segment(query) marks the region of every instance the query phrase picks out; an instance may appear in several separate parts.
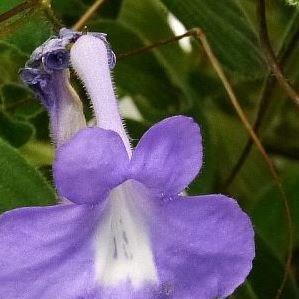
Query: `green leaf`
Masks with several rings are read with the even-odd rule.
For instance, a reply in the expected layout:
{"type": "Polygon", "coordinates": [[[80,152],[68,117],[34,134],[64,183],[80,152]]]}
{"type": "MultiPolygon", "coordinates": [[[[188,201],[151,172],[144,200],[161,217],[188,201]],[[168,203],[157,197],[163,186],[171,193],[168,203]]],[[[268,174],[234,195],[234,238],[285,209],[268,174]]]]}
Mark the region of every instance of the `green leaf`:
{"type": "Polygon", "coordinates": [[[3,108],[7,114],[16,118],[27,119],[33,117],[42,111],[42,108],[35,96],[30,89],[22,85],[13,83],[3,84],[1,90],[3,102],[3,108]]]}
{"type": "MultiPolygon", "coordinates": [[[[238,288],[230,298],[233,299],[271,299],[275,298],[277,291],[281,284],[284,271],[284,265],[277,258],[269,248],[260,236],[257,233],[256,238],[256,256],[253,262],[253,267],[245,284],[238,288]]],[[[280,298],[283,299],[298,298],[298,291],[293,276],[287,280],[283,293],[280,298]]]]}
{"type": "Polygon", "coordinates": [[[71,27],[80,17],[86,10],[89,7],[82,2],[84,1],[78,0],[67,0],[63,1],[59,0],[53,0],[52,2],[52,6],[55,12],[58,16],[59,18],[63,20],[66,25],[71,27]]]}
{"type": "Polygon", "coordinates": [[[234,294],[229,297],[231,299],[258,299],[258,297],[255,293],[249,281],[246,281],[243,285],[236,290],[234,294]]]}
{"type": "MultiPolygon", "coordinates": [[[[252,216],[256,229],[264,240],[272,250],[276,256],[283,261],[287,253],[288,241],[288,229],[285,209],[284,204],[276,188],[273,184],[269,184],[258,196],[257,203],[252,212],[252,216]]],[[[287,168],[287,172],[283,186],[285,191],[292,216],[293,224],[293,231],[295,246],[299,246],[299,204],[298,200],[299,188],[299,177],[298,164],[296,169],[287,168]]]]}
{"type": "MultiPolygon", "coordinates": [[[[280,285],[282,281],[284,270],[284,264],[275,256],[271,250],[263,240],[257,234],[256,239],[256,255],[255,259],[253,263],[253,268],[248,278],[251,286],[258,298],[265,299],[270,299],[274,298],[280,285]]],[[[283,293],[280,298],[283,299],[298,298],[298,287],[297,289],[293,276],[287,280],[283,293]]]]}
{"type": "MultiPolygon", "coordinates": [[[[138,1],[130,0],[124,0],[119,19],[123,23],[132,29],[144,42],[144,44],[152,44],[159,40],[172,37],[174,35],[168,23],[167,16],[167,12],[159,1],[151,0],[138,1]],[[154,24],[154,26],[149,26],[149,24],[154,24]]],[[[189,65],[188,56],[180,47],[176,41],[174,43],[152,50],[160,62],[165,68],[172,82],[179,86],[184,83],[186,72],[189,65]]]]}
{"type": "Polygon", "coordinates": [[[42,111],[42,112],[36,115],[30,119],[30,123],[34,126],[35,130],[35,139],[41,141],[45,141],[50,142],[50,138],[49,121],[49,116],[47,112],[48,111],[42,111]]]}
{"type": "Polygon", "coordinates": [[[5,40],[9,43],[13,45],[23,52],[29,55],[33,52],[33,50],[39,46],[49,38],[53,33],[52,26],[41,11],[37,9],[34,13],[29,14],[22,18],[22,23],[14,30],[10,34],[5,37],[5,40]]]}
{"type": "MultiPolygon", "coordinates": [[[[63,20],[63,22],[66,26],[71,27],[75,24],[86,11],[89,7],[93,5],[94,0],[52,0],[52,6],[55,12],[59,18],[63,20]]],[[[115,0],[113,1],[105,1],[101,5],[100,9],[98,10],[97,14],[94,19],[99,19],[106,18],[115,19],[119,12],[121,5],[122,0],[115,0]]],[[[88,22],[86,25],[90,28],[88,22]]]]}
{"type": "Polygon", "coordinates": [[[143,135],[149,128],[149,126],[142,122],[137,121],[130,119],[125,119],[126,128],[127,128],[130,138],[131,141],[133,146],[135,147],[143,135]]]}
{"type": "Polygon", "coordinates": [[[13,148],[1,139],[0,140],[0,199],[0,211],[6,211],[21,206],[44,205],[54,203],[56,198],[55,194],[53,190],[42,176],[21,157],[17,150],[13,148]]]}
{"type": "Polygon", "coordinates": [[[31,141],[21,148],[19,150],[22,156],[32,165],[36,167],[41,167],[48,166],[52,165],[54,158],[54,149],[53,145],[45,142],[33,141],[31,141]]]}
{"type": "Polygon", "coordinates": [[[33,126],[28,123],[21,121],[15,120],[11,118],[4,113],[0,111],[0,137],[4,139],[9,142],[9,143],[15,147],[19,147],[28,142],[31,137],[32,137],[34,130],[33,126]]]}
{"type": "Polygon", "coordinates": [[[1,0],[0,5],[0,14],[1,14],[13,8],[24,1],[20,0],[1,0]]]}
{"type": "Polygon", "coordinates": [[[189,29],[196,27],[200,27],[204,30],[211,45],[220,61],[226,68],[243,76],[249,77],[261,75],[264,71],[262,56],[258,47],[258,43],[256,35],[245,15],[239,6],[237,1],[232,0],[226,1],[204,0],[161,0],[175,16],[189,29]]]}
{"type": "MultiPolygon", "coordinates": [[[[239,156],[246,142],[248,135],[242,124],[238,118],[230,115],[216,108],[209,107],[209,115],[210,133],[213,137],[214,145],[217,149],[214,159],[216,159],[218,174],[217,172],[218,188],[225,182],[220,182],[221,179],[225,180],[229,175],[239,156]]],[[[246,163],[232,185],[229,190],[231,194],[236,195],[238,200],[241,200],[248,209],[252,208],[258,199],[256,192],[252,192],[252,190],[259,190],[268,184],[272,182],[272,178],[265,162],[258,151],[254,150],[250,155],[246,163]]]]}
{"type": "Polygon", "coordinates": [[[26,4],[20,10],[16,10],[13,15],[12,15],[1,23],[0,33],[1,39],[6,41],[25,53],[29,54],[44,41],[53,33],[51,21],[47,18],[46,9],[49,5],[48,1],[29,0],[25,1],[15,0],[2,0],[0,6],[0,13],[5,13],[16,7],[20,4],[26,4]]]}
{"type": "Polygon", "coordinates": [[[25,54],[18,50],[15,46],[11,45],[4,41],[0,41],[0,61],[1,59],[0,68],[0,84],[1,84],[9,82],[18,82],[19,80],[18,72],[20,68],[24,66],[27,58],[25,54]]]}

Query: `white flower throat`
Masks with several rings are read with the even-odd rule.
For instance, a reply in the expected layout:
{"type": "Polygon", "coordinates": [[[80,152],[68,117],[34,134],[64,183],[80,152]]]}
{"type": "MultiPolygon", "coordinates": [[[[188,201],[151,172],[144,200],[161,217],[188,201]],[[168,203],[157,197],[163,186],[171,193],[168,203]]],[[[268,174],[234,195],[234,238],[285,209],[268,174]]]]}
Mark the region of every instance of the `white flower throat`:
{"type": "Polygon", "coordinates": [[[157,283],[158,277],[147,229],[143,220],[142,212],[137,209],[135,203],[139,201],[139,206],[143,200],[141,192],[140,194],[131,181],[127,181],[111,191],[108,200],[109,202],[105,212],[105,217],[101,223],[97,234],[95,243],[96,249],[96,277],[99,283],[103,285],[112,287],[120,283],[130,282],[134,288],[142,287],[146,283],[157,283]]]}
{"type": "MultiPolygon", "coordinates": [[[[158,277],[151,246],[149,236],[143,215],[142,203],[146,200],[144,192],[140,192],[137,182],[127,181],[111,191],[107,201],[107,205],[104,217],[96,234],[95,247],[95,255],[96,279],[101,285],[110,286],[114,286],[120,283],[130,282],[136,288],[141,287],[146,283],[158,283],[158,277]]],[[[122,120],[119,114],[117,101],[114,93],[107,53],[107,45],[101,40],[88,34],[79,38],[71,49],[71,62],[73,67],[83,82],[92,101],[97,121],[97,126],[104,129],[112,130],[120,135],[130,158],[132,154],[130,142],[122,123],[122,120]]],[[[150,200],[148,200],[146,206],[148,207],[150,200]]]]}

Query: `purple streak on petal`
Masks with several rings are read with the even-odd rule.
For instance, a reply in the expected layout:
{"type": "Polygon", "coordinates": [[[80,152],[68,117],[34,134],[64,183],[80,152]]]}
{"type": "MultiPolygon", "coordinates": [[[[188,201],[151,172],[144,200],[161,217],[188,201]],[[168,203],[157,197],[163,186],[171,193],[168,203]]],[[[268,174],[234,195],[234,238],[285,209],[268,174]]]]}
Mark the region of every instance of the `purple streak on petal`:
{"type": "Polygon", "coordinates": [[[39,68],[39,67],[43,66],[46,71],[50,72],[53,70],[60,70],[65,69],[69,67],[69,53],[68,46],[72,43],[82,35],[82,33],[76,32],[64,28],[59,32],[61,32],[59,37],[52,37],[49,39],[36,49],[35,49],[26,65],[29,67],[39,68]]]}
{"type": "Polygon", "coordinates": [[[235,201],[223,195],[206,195],[194,197],[180,197],[170,198],[154,210],[152,217],[151,232],[152,240],[158,273],[162,283],[167,287],[172,299],[193,298],[209,299],[216,298],[225,298],[235,290],[244,281],[251,269],[253,259],[255,255],[254,234],[249,217],[243,212],[235,201]]]}
{"type": "Polygon", "coordinates": [[[0,298],[21,299],[51,299],[56,298],[63,299],[88,298],[93,299],[100,298],[95,280],[92,245],[91,243],[94,232],[102,213],[102,207],[97,206],[89,207],[85,205],[76,205],[71,204],[48,207],[23,208],[4,213],[0,218],[0,279],[1,283],[0,298]]]}
{"type": "Polygon", "coordinates": [[[21,69],[20,74],[21,78],[39,97],[42,103],[48,111],[50,116],[51,130],[52,136],[56,144],[59,145],[67,140],[80,129],[86,127],[86,124],[81,101],[69,82],[69,74],[68,70],[58,70],[54,71],[50,74],[38,69],[30,68],[21,69]]]}
{"type": "Polygon", "coordinates": [[[154,193],[161,196],[178,194],[193,180],[198,173],[202,164],[202,144],[200,130],[197,124],[190,118],[183,116],[176,116],[164,120],[155,125],[148,130],[142,138],[134,151],[131,162],[131,166],[132,178],[141,182],[154,191],[154,193]]]}
{"type": "Polygon", "coordinates": [[[87,128],[78,132],[71,140],[60,147],[57,151],[56,160],[54,164],[54,176],[57,188],[60,195],[76,203],[95,203],[105,199],[111,189],[125,180],[127,172],[129,160],[123,143],[119,135],[115,132],[95,127],[96,128],[87,128]]]}
{"type": "Polygon", "coordinates": [[[27,67],[23,68],[25,69],[21,69],[19,73],[21,78],[23,82],[31,88],[40,98],[42,103],[45,107],[46,109],[50,109],[53,105],[54,103],[54,99],[53,80],[51,75],[42,71],[38,69],[27,67]]]}
{"type": "Polygon", "coordinates": [[[107,48],[107,43],[100,39],[90,35],[84,35],[77,40],[71,49],[71,62],[73,67],[84,84],[88,92],[93,103],[98,126],[102,128],[117,132],[121,137],[130,156],[131,154],[131,150],[130,143],[123,126],[121,118],[119,114],[117,101],[115,97],[108,61],[107,48]]]}
{"type": "Polygon", "coordinates": [[[49,70],[62,70],[68,68],[69,64],[69,53],[67,50],[63,49],[58,49],[48,52],[46,52],[43,56],[43,63],[45,68],[49,70]]]}
{"type": "Polygon", "coordinates": [[[44,67],[45,71],[50,73],[53,70],[59,70],[68,68],[69,64],[69,54],[66,48],[67,44],[65,41],[59,38],[54,37],[49,39],[40,46],[34,51],[30,57],[29,61],[27,62],[26,66],[30,67],[39,68],[44,67]]]}
{"type": "Polygon", "coordinates": [[[48,41],[44,43],[42,51],[42,62],[44,67],[46,71],[50,72],[56,70],[62,70],[68,68],[69,66],[70,61],[69,52],[66,48],[67,44],[64,43],[64,41],[58,38],[53,38],[48,40],[48,41]]]}

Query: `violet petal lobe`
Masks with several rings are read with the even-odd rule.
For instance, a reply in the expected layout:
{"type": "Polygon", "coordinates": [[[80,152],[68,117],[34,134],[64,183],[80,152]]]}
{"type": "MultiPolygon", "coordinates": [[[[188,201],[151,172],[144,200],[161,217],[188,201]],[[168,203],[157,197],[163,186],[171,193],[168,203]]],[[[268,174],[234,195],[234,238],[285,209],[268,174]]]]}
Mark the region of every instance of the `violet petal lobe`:
{"type": "Polygon", "coordinates": [[[95,127],[93,128],[87,128],[80,131],[68,142],[64,144],[57,149],[55,162],[53,168],[54,177],[58,192],[60,196],[66,198],[71,201],[79,204],[86,203],[95,203],[105,199],[111,189],[125,180],[127,172],[129,160],[125,147],[119,135],[112,131],[95,127]]]}
{"type": "Polygon", "coordinates": [[[131,177],[144,184],[157,194],[161,196],[178,194],[193,180],[198,173],[202,164],[202,141],[199,127],[191,118],[183,116],[175,116],[166,119],[156,124],[147,131],[138,144],[133,154],[131,161],[131,177]]]}
{"type": "Polygon", "coordinates": [[[58,298],[62,299],[89,298],[99,298],[90,295],[95,293],[97,288],[94,277],[93,256],[92,248],[90,241],[98,220],[101,216],[102,206],[93,207],[82,205],[69,204],[45,207],[22,208],[4,213],[0,218],[0,279],[1,283],[0,298],[15,299],[49,299],[58,298]]]}
{"type": "Polygon", "coordinates": [[[156,214],[151,226],[152,243],[159,277],[172,299],[191,298],[209,299],[216,298],[225,298],[235,290],[244,281],[251,269],[255,253],[254,240],[254,234],[249,217],[243,212],[235,201],[223,195],[216,194],[192,197],[177,197],[162,204],[156,210],[156,214]]]}

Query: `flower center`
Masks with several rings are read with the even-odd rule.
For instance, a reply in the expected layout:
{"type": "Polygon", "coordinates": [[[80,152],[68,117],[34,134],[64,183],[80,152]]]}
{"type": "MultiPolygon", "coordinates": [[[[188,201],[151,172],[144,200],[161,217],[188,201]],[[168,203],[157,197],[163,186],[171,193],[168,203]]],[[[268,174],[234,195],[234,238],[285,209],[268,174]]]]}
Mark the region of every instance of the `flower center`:
{"type": "Polygon", "coordinates": [[[111,191],[105,213],[105,217],[101,223],[96,235],[96,275],[98,282],[106,286],[114,286],[120,283],[124,283],[128,281],[136,288],[142,287],[145,283],[157,283],[158,279],[157,273],[147,229],[144,219],[146,219],[146,212],[144,208],[149,205],[149,200],[146,200],[146,193],[141,188],[140,184],[132,181],[127,181],[111,191]]]}

